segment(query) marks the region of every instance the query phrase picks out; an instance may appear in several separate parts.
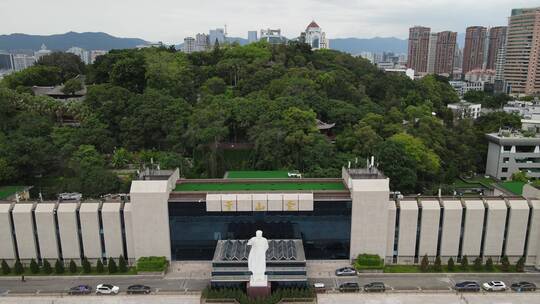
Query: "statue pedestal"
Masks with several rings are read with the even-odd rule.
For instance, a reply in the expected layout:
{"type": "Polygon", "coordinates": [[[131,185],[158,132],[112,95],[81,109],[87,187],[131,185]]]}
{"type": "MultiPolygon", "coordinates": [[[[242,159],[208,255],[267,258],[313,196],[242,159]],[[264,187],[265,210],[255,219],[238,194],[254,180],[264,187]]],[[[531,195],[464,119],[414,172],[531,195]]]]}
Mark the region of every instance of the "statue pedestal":
{"type": "Polygon", "coordinates": [[[249,298],[264,298],[271,295],[271,286],[270,282],[266,282],[266,286],[259,286],[261,285],[255,286],[251,286],[251,282],[247,282],[247,294],[249,298]]]}

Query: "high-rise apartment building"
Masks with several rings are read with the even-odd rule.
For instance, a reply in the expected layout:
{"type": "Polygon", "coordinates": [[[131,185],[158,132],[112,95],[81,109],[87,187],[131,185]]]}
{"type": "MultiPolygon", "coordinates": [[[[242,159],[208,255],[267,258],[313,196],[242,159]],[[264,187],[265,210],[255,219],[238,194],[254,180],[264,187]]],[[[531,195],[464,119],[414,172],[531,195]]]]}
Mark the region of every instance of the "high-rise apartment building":
{"type": "Polygon", "coordinates": [[[0,52],[0,70],[2,70],[9,71],[14,69],[13,55],[7,52],[1,51],[0,52]]]}
{"type": "Polygon", "coordinates": [[[540,7],[534,8],[513,9],[509,21],[507,34],[506,57],[504,68],[504,79],[510,87],[512,93],[521,94],[532,94],[540,92],[540,7]]]}
{"type": "Polygon", "coordinates": [[[186,37],[185,39],[184,37],[183,52],[186,53],[191,53],[196,51],[196,42],[195,38],[191,37],[186,37]]]}
{"type": "Polygon", "coordinates": [[[198,33],[195,38],[196,50],[199,51],[205,51],[209,49],[210,47],[210,43],[209,36],[203,33],[198,33]]]}
{"type": "Polygon", "coordinates": [[[258,41],[258,38],[257,31],[248,31],[248,43],[253,43],[258,41]]]}
{"type": "Polygon", "coordinates": [[[452,75],[453,71],[453,62],[455,53],[457,33],[449,31],[438,32],[436,47],[436,56],[435,60],[434,73],[441,75],[448,76],[452,75]]]}
{"type": "Polygon", "coordinates": [[[14,69],[16,71],[20,71],[25,69],[35,64],[35,57],[24,54],[15,54],[13,55],[14,69]]]}
{"type": "Polygon", "coordinates": [[[409,28],[408,52],[408,56],[407,67],[412,69],[419,73],[423,73],[427,72],[428,60],[429,45],[430,35],[430,28],[426,27],[418,26],[409,28]]]}
{"type": "Polygon", "coordinates": [[[209,31],[209,42],[211,46],[215,45],[217,41],[221,46],[225,41],[225,30],[222,28],[218,28],[209,31]]]}
{"type": "Polygon", "coordinates": [[[425,71],[429,74],[431,74],[435,73],[435,67],[436,53],[437,47],[438,33],[430,33],[429,40],[428,52],[427,71],[425,71]]]}
{"type": "Polygon", "coordinates": [[[79,57],[83,63],[88,64],[90,63],[90,57],[89,52],[79,47],[72,47],[65,52],[73,54],[79,57]]]}
{"type": "Polygon", "coordinates": [[[488,45],[486,65],[485,68],[487,69],[494,70],[496,69],[496,65],[498,54],[503,47],[506,41],[507,30],[507,26],[496,26],[498,27],[493,27],[489,29],[488,45]]]}
{"type": "Polygon", "coordinates": [[[482,26],[471,26],[466,29],[465,46],[464,44],[463,57],[462,72],[464,74],[472,70],[479,69],[483,68],[487,34],[487,29],[482,26]]]}

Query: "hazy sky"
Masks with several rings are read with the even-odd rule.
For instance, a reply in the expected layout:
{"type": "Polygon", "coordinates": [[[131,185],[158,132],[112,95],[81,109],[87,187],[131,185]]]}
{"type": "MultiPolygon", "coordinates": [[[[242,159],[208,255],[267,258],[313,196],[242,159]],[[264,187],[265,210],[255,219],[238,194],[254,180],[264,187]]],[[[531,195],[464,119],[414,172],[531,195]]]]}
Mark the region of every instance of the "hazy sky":
{"type": "Polygon", "coordinates": [[[281,28],[284,35],[295,38],[313,18],[323,28],[329,38],[389,36],[404,38],[408,35],[408,27],[414,25],[430,26],[434,31],[449,30],[464,32],[467,25],[506,25],[511,8],[539,6],[540,1],[536,0],[322,0],[136,0],[94,0],[86,1],[64,0],[0,0],[0,34],[20,33],[39,34],[56,34],[71,31],[102,31],[116,36],[141,38],[151,41],[162,41],[168,43],[180,43],[185,36],[191,36],[198,32],[207,32],[211,28],[227,26],[229,36],[246,37],[248,30],[259,30],[263,28],[281,28]]]}

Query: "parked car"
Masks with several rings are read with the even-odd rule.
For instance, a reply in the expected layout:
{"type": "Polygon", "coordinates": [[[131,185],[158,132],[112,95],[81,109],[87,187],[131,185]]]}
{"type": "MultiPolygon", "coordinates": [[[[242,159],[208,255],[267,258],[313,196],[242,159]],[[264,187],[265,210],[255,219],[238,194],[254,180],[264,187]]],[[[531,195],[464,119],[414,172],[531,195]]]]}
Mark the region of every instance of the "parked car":
{"type": "Polygon", "coordinates": [[[127,288],[127,294],[148,294],[151,292],[151,288],[149,286],[141,285],[132,285],[127,288]]]}
{"type": "Polygon", "coordinates": [[[533,283],[522,281],[523,282],[518,282],[512,283],[510,287],[511,289],[512,290],[517,292],[528,291],[535,291],[536,289],[536,285],[533,283]]]}
{"type": "Polygon", "coordinates": [[[489,281],[491,282],[486,282],[482,284],[482,288],[487,291],[505,291],[506,289],[506,285],[504,282],[500,281],[489,281]]]}
{"type": "Polygon", "coordinates": [[[357,271],[354,268],[350,267],[342,267],[344,268],[340,268],[335,271],[336,276],[355,276],[357,275],[357,271]]]}
{"type": "Polygon", "coordinates": [[[96,294],[113,294],[115,295],[119,293],[119,288],[120,287],[109,284],[98,284],[96,288],[96,294]]]}
{"type": "Polygon", "coordinates": [[[471,281],[462,281],[464,282],[456,283],[454,289],[457,291],[462,291],[460,292],[468,291],[472,291],[476,292],[480,291],[480,286],[477,282],[471,281]]]}
{"type": "Polygon", "coordinates": [[[75,295],[90,294],[92,290],[92,289],[90,286],[86,285],[80,285],[72,287],[68,290],[68,294],[71,295],[75,295]]]}
{"type": "Polygon", "coordinates": [[[363,287],[365,292],[384,292],[385,290],[385,286],[383,282],[372,282],[367,284],[363,287]]]}
{"type": "Polygon", "coordinates": [[[314,287],[315,292],[320,293],[324,293],[326,291],[325,284],[321,282],[317,282],[313,284],[313,289],[314,287]]]}
{"type": "Polygon", "coordinates": [[[355,282],[346,282],[348,283],[344,283],[339,286],[339,291],[342,292],[358,292],[360,289],[359,284],[355,282]]]}

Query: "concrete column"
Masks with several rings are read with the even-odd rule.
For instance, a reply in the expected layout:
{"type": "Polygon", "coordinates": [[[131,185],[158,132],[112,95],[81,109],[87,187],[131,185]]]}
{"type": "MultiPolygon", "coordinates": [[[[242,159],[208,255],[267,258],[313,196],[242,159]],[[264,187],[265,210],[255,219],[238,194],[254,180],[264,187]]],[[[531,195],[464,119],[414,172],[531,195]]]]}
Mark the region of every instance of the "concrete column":
{"type": "Polygon", "coordinates": [[[417,232],[418,212],[418,205],[416,199],[412,200],[402,200],[398,203],[400,207],[399,212],[400,216],[399,220],[398,247],[398,264],[413,264],[414,262],[417,232]]]}
{"type": "Polygon", "coordinates": [[[123,246],[121,226],[121,218],[120,213],[121,203],[113,202],[107,202],[102,205],[102,212],[103,228],[105,245],[107,258],[111,257],[113,258],[117,258],[121,255],[124,255],[123,250],[123,246]]]}
{"type": "Polygon", "coordinates": [[[382,258],[386,257],[387,239],[388,211],[389,187],[389,178],[374,178],[372,179],[351,179],[352,186],[351,191],[352,202],[351,221],[351,231],[350,260],[354,259],[360,254],[377,254],[382,258]]]}
{"type": "Polygon", "coordinates": [[[78,208],[78,203],[68,202],[62,202],[58,204],[57,212],[60,240],[63,258],[68,261],[72,259],[75,260],[80,259],[80,249],[78,232],[77,217],[76,212],[78,208]]]}
{"type": "Polygon", "coordinates": [[[422,257],[427,254],[430,261],[434,261],[437,254],[437,249],[439,229],[440,213],[440,206],[438,201],[434,200],[421,200],[420,205],[422,206],[422,210],[420,227],[420,231],[419,250],[418,254],[422,257]]]}
{"type": "Polygon", "coordinates": [[[132,218],[132,213],[131,209],[132,207],[131,203],[125,203],[124,206],[123,212],[124,216],[126,244],[127,248],[127,252],[128,258],[130,262],[131,263],[135,262],[136,258],[135,257],[135,253],[133,237],[132,218]]]}
{"type": "Polygon", "coordinates": [[[496,264],[502,254],[502,252],[507,212],[506,201],[499,199],[495,200],[487,200],[486,204],[488,208],[487,223],[485,227],[484,248],[484,260],[487,260],[490,256],[496,264]]]}
{"type": "Polygon", "coordinates": [[[57,237],[54,212],[55,214],[56,203],[38,203],[35,209],[35,214],[41,257],[48,260],[52,263],[59,258],[58,242],[57,237]]]}
{"type": "Polygon", "coordinates": [[[527,226],[529,215],[529,206],[526,200],[509,200],[508,203],[510,210],[508,221],[506,240],[505,254],[511,263],[516,263],[519,258],[525,254],[524,249],[527,231],[527,226]]]}
{"type": "Polygon", "coordinates": [[[461,230],[462,214],[462,206],[460,201],[456,200],[444,200],[443,205],[444,209],[441,239],[440,252],[441,259],[443,263],[447,263],[448,259],[452,257],[456,263],[459,252],[459,246],[461,230]]]}
{"type": "Polygon", "coordinates": [[[394,242],[395,236],[396,211],[397,210],[396,206],[396,202],[392,200],[388,202],[388,214],[387,237],[387,243],[385,263],[391,264],[393,261],[394,242]]]}
{"type": "Polygon", "coordinates": [[[15,233],[17,241],[19,255],[19,259],[24,263],[28,263],[32,259],[37,259],[37,245],[34,231],[32,213],[34,206],[32,203],[16,203],[13,209],[13,218],[15,233]]]}
{"type": "Polygon", "coordinates": [[[529,230],[529,234],[527,243],[526,262],[527,265],[533,265],[540,269],[540,205],[540,200],[536,199],[532,199],[529,203],[532,212],[531,217],[529,230]]]}
{"type": "Polygon", "coordinates": [[[80,204],[79,212],[81,227],[81,233],[84,251],[84,255],[91,263],[95,263],[98,259],[102,258],[102,251],[100,231],[99,218],[98,211],[100,206],[100,202],[90,201],[86,201],[80,204]]]}
{"type": "Polygon", "coordinates": [[[0,244],[3,244],[0,247],[0,259],[4,259],[9,262],[16,259],[15,249],[12,231],[10,215],[11,203],[0,203],[0,244]]]}
{"type": "Polygon", "coordinates": [[[462,245],[462,256],[467,256],[469,261],[479,256],[480,252],[485,208],[482,200],[466,200],[464,203],[466,209],[465,214],[462,245]]]}

